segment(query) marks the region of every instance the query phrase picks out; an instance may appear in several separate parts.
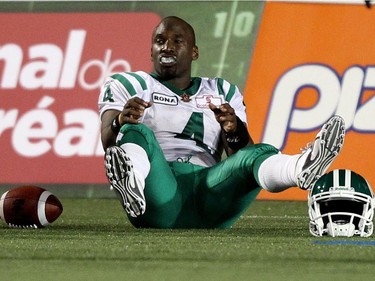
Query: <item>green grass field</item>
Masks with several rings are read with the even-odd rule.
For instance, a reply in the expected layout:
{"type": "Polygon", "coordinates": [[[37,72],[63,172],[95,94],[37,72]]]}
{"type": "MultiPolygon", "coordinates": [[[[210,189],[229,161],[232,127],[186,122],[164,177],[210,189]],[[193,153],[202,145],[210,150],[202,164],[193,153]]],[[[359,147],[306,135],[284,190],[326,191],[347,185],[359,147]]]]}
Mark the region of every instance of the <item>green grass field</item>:
{"type": "MultiPolygon", "coordinates": [[[[129,224],[119,203],[113,199],[74,199],[61,197],[65,210],[61,217],[52,225],[44,229],[12,229],[0,223],[0,281],[94,281],[98,280],[177,281],[236,281],[251,280],[304,281],[317,280],[322,281],[375,280],[375,238],[352,238],[348,239],[316,238],[309,234],[306,202],[256,201],[244,216],[229,230],[169,230],[135,229],[129,224]]],[[[78,2],[58,1],[7,1],[0,4],[0,12],[142,12],[155,12],[161,16],[178,15],[195,25],[201,57],[194,65],[194,74],[206,76],[220,76],[244,88],[264,2],[260,1],[85,1],[78,2]],[[245,33],[239,20],[243,14],[254,17],[249,34],[245,33]],[[235,23],[230,30],[230,22],[235,23]]],[[[74,187],[76,195],[82,195],[82,189],[74,187]]],[[[67,195],[69,189],[60,187],[67,195]]]]}
{"type": "Polygon", "coordinates": [[[323,238],[315,238],[309,234],[306,202],[257,201],[231,230],[172,230],[134,229],[125,218],[119,203],[113,199],[62,199],[65,210],[60,218],[52,225],[43,229],[10,229],[3,223],[0,227],[1,244],[0,259],[0,277],[2,281],[35,280],[165,280],[181,281],[188,280],[322,280],[374,280],[375,250],[372,239],[356,238],[345,239],[323,238]]]}

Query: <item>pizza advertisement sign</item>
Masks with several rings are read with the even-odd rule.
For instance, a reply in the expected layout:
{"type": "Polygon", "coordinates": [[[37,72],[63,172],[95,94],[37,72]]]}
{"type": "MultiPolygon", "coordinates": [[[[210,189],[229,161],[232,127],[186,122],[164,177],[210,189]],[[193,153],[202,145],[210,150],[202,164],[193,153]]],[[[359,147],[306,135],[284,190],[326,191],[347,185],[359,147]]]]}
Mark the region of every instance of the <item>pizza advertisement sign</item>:
{"type": "MultiPolygon", "coordinates": [[[[285,153],[292,154],[300,153],[299,149],[309,142],[313,142],[315,136],[323,124],[331,115],[338,114],[345,119],[347,133],[342,152],[329,169],[350,169],[362,175],[375,186],[375,168],[372,160],[375,156],[375,65],[375,53],[370,51],[375,45],[375,37],[370,35],[375,33],[375,11],[362,5],[336,4],[322,4],[266,2],[264,11],[255,47],[244,96],[248,111],[249,128],[255,140],[272,144],[285,153]]],[[[297,199],[306,200],[308,192],[293,188],[278,194],[272,194],[262,191],[258,198],[275,199],[297,199]]]]}

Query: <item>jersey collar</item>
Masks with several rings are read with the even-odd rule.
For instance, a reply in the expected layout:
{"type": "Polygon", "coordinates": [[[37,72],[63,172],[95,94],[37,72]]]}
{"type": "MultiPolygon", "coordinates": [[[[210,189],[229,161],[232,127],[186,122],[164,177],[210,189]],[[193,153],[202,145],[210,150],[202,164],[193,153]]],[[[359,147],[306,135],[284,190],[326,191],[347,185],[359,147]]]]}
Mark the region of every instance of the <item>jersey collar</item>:
{"type": "Polygon", "coordinates": [[[189,87],[185,89],[179,89],[173,85],[166,81],[161,80],[159,76],[155,73],[150,73],[150,76],[157,80],[173,92],[178,95],[181,96],[185,94],[191,96],[197,93],[198,90],[200,86],[201,82],[202,79],[199,77],[192,77],[191,79],[191,83],[189,87]]]}

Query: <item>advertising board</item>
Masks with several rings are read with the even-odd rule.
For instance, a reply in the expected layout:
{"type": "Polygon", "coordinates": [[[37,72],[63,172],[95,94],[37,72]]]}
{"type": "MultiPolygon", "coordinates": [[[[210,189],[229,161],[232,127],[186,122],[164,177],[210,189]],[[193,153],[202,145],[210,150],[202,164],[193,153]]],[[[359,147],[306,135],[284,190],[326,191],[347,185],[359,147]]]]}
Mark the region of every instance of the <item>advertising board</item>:
{"type": "Polygon", "coordinates": [[[150,32],[160,20],[159,15],[152,13],[52,13],[36,13],[28,14],[8,13],[0,16],[0,25],[6,30],[13,31],[1,33],[0,38],[2,43],[0,51],[1,70],[0,81],[0,133],[1,161],[0,178],[2,183],[106,183],[103,164],[99,157],[103,156],[99,132],[100,122],[97,111],[97,102],[99,90],[105,77],[116,71],[130,71],[134,69],[151,70],[151,61],[143,59],[150,56],[150,32]]]}
{"type": "MultiPolygon", "coordinates": [[[[299,153],[299,148],[312,141],[322,124],[333,114],[337,114],[345,118],[347,134],[342,152],[330,168],[347,168],[361,174],[375,186],[375,174],[372,160],[375,156],[375,65],[375,53],[371,51],[375,43],[375,11],[362,5],[290,3],[270,2],[266,3],[255,47],[244,96],[248,108],[249,128],[255,140],[273,144],[283,152],[292,154],[299,153]]],[[[290,199],[306,199],[307,193],[296,188],[277,194],[261,193],[259,198],[290,199]]]]}
{"type": "MultiPolygon", "coordinates": [[[[375,150],[372,146],[375,142],[375,55],[371,48],[375,43],[375,10],[347,2],[302,1],[219,1],[214,4],[203,1],[151,2],[120,3],[125,11],[117,12],[7,12],[1,14],[0,24],[7,32],[0,33],[0,138],[1,156],[0,185],[21,183],[74,184],[107,184],[104,174],[97,108],[98,91],[104,77],[115,71],[151,70],[150,51],[150,33],[168,9],[192,24],[196,30],[201,57],[193,66],[193,75],[222,77],[238,85],[243,91],[248,111],[249,129],[255,141],[273,144],[284,153],[295,154],[308,142],[312,141],[324,121],[334,114],[342,115],[346,122],[347,135],[343,151],[330,168],[349,168],[363,175],[375,186],[372,160],[375,150]],[[212,13],[206,14],[209,7],[212,13]]],[[[261,192],[259,199],[306,199],[307,192],[294,188],[279,194],[261,192]]],[[[41,9],[44,3],[35,2],[34,7],[41,9]]],[[[71,9],[80,3],[72,3],[71,9]]]]}

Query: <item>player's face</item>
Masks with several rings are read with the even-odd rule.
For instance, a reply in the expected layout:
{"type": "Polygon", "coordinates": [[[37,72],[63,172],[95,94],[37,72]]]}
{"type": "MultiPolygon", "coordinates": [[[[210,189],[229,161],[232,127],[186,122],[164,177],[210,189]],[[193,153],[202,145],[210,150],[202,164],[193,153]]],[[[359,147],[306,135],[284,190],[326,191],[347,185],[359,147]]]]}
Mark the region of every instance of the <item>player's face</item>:
{"type": "Polygon", "coordinates": [[[170,20],[162,22],[155,30],[153,34],[152,42],[151,55],[155,72],[164,80],[172,80],[176,78],[184,78],[188,77],[190,80],[192,60],[198,59],[198,50],[194,43],[193,35],[189,30],[184,23],[177,20],[170,20]]]}

